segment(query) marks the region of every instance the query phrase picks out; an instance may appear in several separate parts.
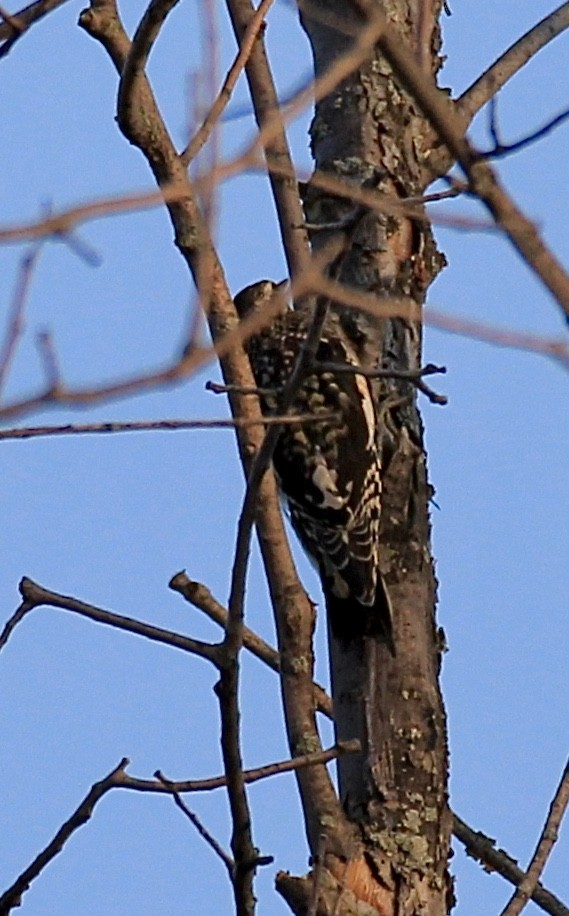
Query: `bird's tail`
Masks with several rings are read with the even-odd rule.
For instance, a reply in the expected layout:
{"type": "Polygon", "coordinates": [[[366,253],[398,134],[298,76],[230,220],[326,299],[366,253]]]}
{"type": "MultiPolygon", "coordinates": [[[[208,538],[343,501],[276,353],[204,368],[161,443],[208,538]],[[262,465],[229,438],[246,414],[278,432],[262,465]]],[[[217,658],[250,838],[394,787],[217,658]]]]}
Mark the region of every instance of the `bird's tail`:
{"type": "Polygon", "coordinates": [[[391,603],[383,577],[379,574],[377,584],[374,605],[364,605],[353,597],[339,598],[329,588],[325,589],[326,604],[331,630],[335,638],[347,642],[364,637],[375,636],[385,643],[391,654],[394,658],[396,654],[393,632],[391,603]]]}

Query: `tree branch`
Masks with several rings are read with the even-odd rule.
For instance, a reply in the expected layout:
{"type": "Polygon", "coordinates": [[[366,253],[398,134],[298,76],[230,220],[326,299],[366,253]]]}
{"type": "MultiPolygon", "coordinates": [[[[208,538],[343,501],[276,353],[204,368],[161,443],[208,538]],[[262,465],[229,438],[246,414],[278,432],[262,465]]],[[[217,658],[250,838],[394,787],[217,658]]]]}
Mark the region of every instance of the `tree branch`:
{"type": "MultiPolygon", "coordinates": [[[[192,605],[203,612],[212,620],[224,629],[227,625],[228,612],[214,597],[209,589],[201,583],[189,579],[185,572],[180,572],[170,579],[169,587],[180,594],[192,605]]],[[[244,624],[242,632],[243,645],[255,656],[278,674],[281,669],[279,652],[244,624]]],[[[329,718],[333,716],[331,699],[324,689],[319,684],[314,683],[314,702],[317,709],[329,718]]]]}
{"type": "Polygon", "coordinates": [[[27,577],[20,581],[19,589],[23,599],[22,603],[8,621],[0,635],[0,650],[5,646],[16,625],[33,609],[40,606],[50,606],[73,612],[99,623],[114,627],[171,647],[199,656],[211,662],[218,668],[221,664],[220,645],[210,644],[121,615],[94,606],[69,596],[50,591],[27,577]]]}
{"type": "MultiPolygon", "coordinates": [[[[21,898],[32,882],[63,848],[74,832],[92,817],[96,803],[113,788],[120,788],[135,791],[176,795],[181,792],[193,792],[213,790],[227,785],[227,776],[222,776],[209,779],[180,782],[171,782],[157,771],[155,780],[138,779],[127,774],[126,769],[130,761],[125,757],[107,776],[93,785],[81,803],[57,832],[53,839],[0,897],[0,916],[7,916],[11,910],[21,905],[21,898]]],[[[357,750],[357,741],[339,744],[320,753],[268,765],[243,772],[246,782],[253,782],[279,774],[329,762],[344,753],[351,753],[357,750]]]]}
{"type": "Polygon", "coordinates": [[[216,419],[170,420],[116,422],[106,422],[87,424],[66,424],[62,426],[29,427],[0,430],[0,440],[13,439],[19,440],[33,438],[67,435],[104,434],[147,431],[166,431],[216,429],[232,429],[253,426],[294,425],[320,421],[332,418],[333,414],[326,415],[318,414],[297,414],[299,415],[275,416],[260,418],[228,418],[216,419]]]}
{"type": "Polygon", "coordinates": [[[29,241],[47,237],[58,239],[68,234],[82,222],[133,212],[137,212],[161,206],[165,203],[180,202],[187,197],[187,190],[179,187],[165,186],[159,191],[152,191],[132,193],[93,200],[87,203],[67,208],[57,213],[53,213],[40,219],[15,225],[10,225],[0,228],[0,243],[7,244],[29,241]]]}
{"type": "Polygon", "coordinates": [[[157,772],[156,777],[170,790],[173,799],[176,805],[190,821],[196,829],[200,835],[225,865],[227,871],[232,884],[234,879],[235,865],[234,861],[215,838],[207,829],[195,813],[186,804],[179,793],[172,789],[171,785],[167,779],[161,773],[157,772]]]}
{"type": "Polygon", "coordinates": [[[63,4],[67,0],[38,0],[7,18],[4,23],[0,23],[0,40],[4,40],[4,44],[0,48],[0,58],[6,56],[13,46],[32,25],[53,10],[63,4]]]}
{"type": "MultiPolygon", "coordinates": [[[[495,841],[480,831],[476,831],[465,823],[458,815],[453,814],[453,835],[464,845],[467,855],[482,863],[487,870],[495,871],[513,885],[518,886],[522,881],[525,874],[516,861],[504,850],[496,848],[495,841]]],[[[540,884],[533,889],[532,900],[551,916],[569,916],[569,909],[554,895],[540,884]]]]}
{"type": "Polygon", "coordinates": [[[108,791],[117,785],[117,777],[122,773],[129,762],[127,758],[123,758],[117,767],[113,770],[101,781],[94,784],[79,806],[57,832],[53,839],[0,897],[0,916],[7,916],[12,909],[20,906],[22,896],[29,887],[32,882],[55,856],[61,852],[65,844],[74,832],[92,817],[95,805],[108,791]]]}
{"type": "MultiPolygon", "coordinates": [[[[290,276],[294,277],[306,268],[310,253],[307,234],[304,224],[304,215],[300,200],[293,162],[285,132],[277,94],[267,57],[263,38],[259,33],[246,64],[246,73],[256,118],[260,133],[259,140],[265,155],[271,187],[274,198],[284,250],[290,276]],[[271,170],[273,164],[284,167],[292,179],[271,170]],[[270,134],[265,129],[269,122],[272,128],[270,134]]],[[[238,46],[242,45],[255,12],[250,0],[227,0],[227,6],[238,46]]]]}
{"type": "Polygon", "coordinates": [[[569,761],[568,761],[551,804],[546,821],[530,864],[508,905],[503,910],[501,916],[518,916],[531,898],[554,845],[558,838],[558,831],[569,802],[569,761]]]}
{"type": "Polygon", "coordinates": [[[320,369],[341,373],[360,375],[370,379],[394,379],[408,382],[413,385],[427,397],[431,403],[445,406],[448,402],[448,398],[433,391],[424,381],[424,377],[429,375],[446,373],[446,367],[438,367],[430,363],[420,369],[398,369],[394,367],[389,367],[373,369],[323,362],[317,363],[320,369]]]}
{"type": "MultiPolygon", "coordinates": [[[[508,144],[504,143],[499,140],[496,121],[496,105],[492,103],[491,132],[496,144],[491,149],[483,151],[480,155],[486,159],[495,159],[504,157],[519,151],[545,137],[554,129],[566,121],[569,116],[569,110],[566,109],[551,119],[538,129],[518,140],[508,144]]],[[[490,101],[495,103],[495,98],[490,101]]]]}
{"type": "Polygon", "coordinates": [[[188,166],[204,146],[229,101],[238,78],[245,67],[253,51],[258,36],[264,28],[264,17],[274,0],[262,0],[249,23],[242,38],[238,52],[225,78],[218,95],[206,116],[202,124],[180,156],[184,165],[188,166]]]}
{"type": "Polygon", "coordinates": [[[503,328],[478,321],[448,314],[429,306],[424,310],[424,318],[425,324],[447,332],[482,341],[495,345],[524,350],[546,356],[552,359],[562,366],[565,370],[569,372],[569,342],[565,340],[552,338],[546,338],[539,335],[522,332],[513,329],[503,328]]]}
{"type": "Polygon", "coordinates": [[[24,254],[21,260],[10,311],[10,316],[4,342],[0,356],[0,393],[8,375],[13,358],[24,327],[24,313],[29,293],[32,277],[38,262],[41,251],[41,243],[36,243],[29,251],[24,254]]]}
{"type": "Polygon", "coordinates": [[[457,100],[456,107],[465,129],[477,112],[543,47],[569,27],[569,2],[565,2],[556,10],[543,19],[506,50],[457,100]]]}
{"type": "Polygon", "coordinates": [[[123,65],[119,83],[117,105],[118,122],[129,123],[139,115],[133,111],[133,106],[137,105],[142,87],[141,82],[146,81],[145,68],[150,52],[168,15],[180,0],[151,0],[142,17],[131,43],[123,65]]]}

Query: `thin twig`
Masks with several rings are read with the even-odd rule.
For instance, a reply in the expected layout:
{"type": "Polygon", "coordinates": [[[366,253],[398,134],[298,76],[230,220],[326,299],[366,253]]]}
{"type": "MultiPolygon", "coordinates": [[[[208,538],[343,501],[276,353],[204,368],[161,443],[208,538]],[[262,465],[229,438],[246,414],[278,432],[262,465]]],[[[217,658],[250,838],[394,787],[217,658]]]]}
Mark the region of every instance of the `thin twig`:
{"type": "Polygon", "coordinates": [[[0,13],[5,21],[0,24],[0,40],[5,41],[0,48],[0,58],[6,56],[13,46],[34,23],[53,10],[63,4],[67,0],[38,0],[15,14],[10,14],[1,7],[0,13]]]}
{"type": "Polygon", "coordinates": [[[220,663],[220,652],[219,645],[205,643],[180,634],[93,606],[77,599],[54,592],[45,588],[27,577],[23,577],[20,583],[19,588],[23,601],[5,625],[0,636],[0,650],[5,646],[16,625],[33,609],[44,605],[70,611],[97,622],[120,629],[151,640],[201,657],[211,662],[218,668],[220,663]]]}
{"type": "MultiPolygon", "coordinates": [[[[49,237],[61,240],[75,227],[85,222],[155,208],[167,203],[182,202],[188,195],[188,190],[177,185],[163,184],[161,191],[144,191],[102,198],[62,210],[49,216],[15,225],[0,226],[0,244],[11,244],[49,237]]],[[[310,178],[315,187],[351,200],[383,213],[406,216],[423,222],[430,218],[419,208],[422,201],[429,202],[429,197],[408,199],[392,197],[370,189],[365,189],[331,174],[317,172],[310,178]]],[[[194,178],[194,187],[198,191],[208,182],[214,179],[221,181],[256,165],[257,158],[246,151],[218,165],[214,176],[208,173],[194,178]]],[[[472,218],[458,219],[436,214],[430,220],[445,226],[485,231],[496,231],[494,223],[472,218]]],[[[297,175],[284,164],[274,160],[270,165],[273,173],[288,181],[297,175]]],[[[304,215],[299,225],[305,230],[304,215]]],[[[456,196],[443,191],[444,196],[456,196]]],[[[439,195],[434,195],[433,199],[439,199],[439,195]]]]}
{"type": "MultiPolygon", "coordinates": [[[[278,425],[267,430],[263,443],[253,462],[248,479],[246,493],[239,519],[228,607],[228,619],[223,646],[225,653],[225,662],[220,675],[219,691],[221,718],[221,744],[228,781],[228,791],[233,823],[232,847],[236,869],[235,886],[240,878],[242,882],[241,900],[252,900],[255,848],[252,841],[251,823],[243,776],[239,727],[239,654],[243,641],[244,596],[249,553],[259,488],[263,477],[270,463],[280,432],[278,425]]],[[[315,353],[327,312],[327,306],[317,305],[313,320],[279,404],[279,411],[286,414],[292,405],[306,366],[315,353]]]]}
{"type": "Polygon", "coordinates": [[[501,146],[500,134],[498,120],[498,104],[497,97],[493,96],[489,102],[488,116],[489,120],[489,132],[494,142],[494,146],[497,148],[501,146]]]}
{"type": "MultiPolygon", "coordinates": [[[[0,897],[0,916],[7,916],[13,908],[20,906],[23,893],[28,889],[31,883],[61,851],[74,832],[92,817],[96,803],[112,789],[117,788],[141,792],[175,795],[181,792],[207,791],[223,787],[227,784],[227,777],[223,776],[202,780],[175,782],[168,781],[157,771],[155,780],[138,779],[127,774],[126,769],[130,761],[125,757],[105,778],[93,785],[81,803],[57,832],[51,841],[0,897]]],[[[359,750],[359,742],[353,740],[339,743],[327,750],[245,771],[243,775],[246,782],[254,782],[280,774],[327,763],[346,753],[353,753],[359,750]]],[[[257,864],[267,864],[269,857],[257,857],[257,864]]]]}
{"type": "MultiPolygon", "coordinates": [[[[404,197],[400,199],[403,205],[422,205],[435,202],[439,202],[443,200],[452,199],[464,194],[468,191],[468,185],[464,182],[459,182],[451,176],[445,176],[453,185],[445,191],[435,192],[414,197],[404,197]]],[[[431,221],[430,215],[428,220],[431,221]]]]}
{"type": "Polygon", "coordinates": [[[22,257],[10,310],[10,314],[4,342],[0,356],[0,393],[8,375],[24,326],[24,315],[30,289],[32,277],[38,262],[41,251],[41,243],[35,245],[22,257]]]}
{"type": "MultiPolygon", "coordinates": [[[[204,613],[217,624],[225,629],[227,625],[228,611],[215,598],[207,587],[201,583],[189,579],[185,572],[180,572],[173,576],[169,583],[169,587],[180,594],[190,603],[204,613]]],[[[277,673],[281,670],[279,652],[244,624],[242,633],[243,637],[243,644],[252,654],[277,673]]],[[[314,700],[316,708],[330,719],[333,715],[331,698],[319,684],[314,683],[314,700]]]]}
{"type": "Polygon", "coordinates": [[[123,758],[117,767],[110,772],[104,779],[94,784],[81,803],[68,820],[63,824],[49,844],[44,848],[27,868],[20,874],[16,880],[0,897],[0,916],[7,916],[12,909],[20,906],[22,896],[29,887],[31,883],[41,872],[50,861],[63,850],[64,845],[75,831],[92,817],[95,805],[108,791],[117,785],[116,778],[119,773],[123,772],[129,762],[127,758],[123,758]]]}
{"type": "MultiPolygon", "coordinates": [[[[358,739],[353,739],[346,741],[338,742],[329,748],[243,771],[243,777],[246,784],[251,784],[274,776],[292,772],[309,767],[326,764],[345,754],[357,753],[361,748],[358,739]]],[[[136,791],[156,793],[192,793],[215,790],[227,786],[228,779],[227,774],[198,780],[169,780],[165,782],[161,773],[157,771],[154,775],[157,781],[125,776],[121,780],[121,786],[136,791]]]]}
{"type": "Polygon", "coordinates": [[[265,388],[254,386],[241,386],[230,384],[223,384],[208,380],[204,386],[206,390],[216,394],[221,394],[238,393],[243,395],[268,396],[274,395],[282,392],[282,389],[265,388]]]}
{"type": "Polygon", "coordinates": [[[559,114],[548,121],[540,128],[536,130],[517,141],[508,144],[501,142],[498,136],[495,115],[496,107],[494,103],[491,107],[493,114],[491,129],[492,136],[495,142],[494,147],[479,154],[486,159],[494,159],[506,156],[519,151],[548,135],[551,131],[564,122],[569,118],[569,109],[566,109],[559,114]]]}
{"type": "Polygon", "coordinates": [[[518,916],[531,898],[558,836],[558,831],[569,803],[569,759],[565,766],[561,779],[551,803],[547,817],[533,856],[529,866],[510,901],[503,910],[501,916],[518,916]]]}
{"type": "Polygon", "coordinates": [[[569,371],[569,341],[561,339],[547,338],[540,335],[521,332],[514,329],[503,328],[474,320],[448,314],[429,306],[424,310],[424,323],[429,326],[475,340],[479,340],[499,346],[524,350],[549,357],[561,365],[565,370],[569,371]]]}
{"type": "Polygon", "coordinates": [[[366,369],[362,367],[339,364],[331,362],[317,362],[315,364],[318,370],[361,375],[371,379],[393,379],[407,381],[413,385],[427,397],[431,403],[445,406],[448,402],[448,398],[434,391],[424,381],[424,377],[429,375],[446,373],[446,367],[439,367],[429,363],[424,368],[404,370],[395,368],[388,368],[366,369]]]}
{"type": "Polygon", "coordinates": [[[265,417],[261,418],[232,418],[212,419],[106,422],[87,424],[69,424],[58,426],[31,427],[0,430],[0,440],[34,438],[67,435],[103,434],[146,431],[166,431],[216,429],[230,429],[254,426],[291,425],[315,422],[333,418],[335,414],[309,414],[265,417]]]}
{"type": "MultiPolygon", "coordinates": [[[[215,0],[199,0],[198,19],[202,33],[202,45],[206,60],[194,84],[193,97],[194,123],[198,122],[204,109],[204,97],[208,106],[214,98],[217,81],[219,50],[219,39],[217,35],[216,6],[215,0]]],[[[214,178],[220,156],[220,144],[219,131],[214,123],[211,136],[202,158],[208,178],[196,192],[196,196],[208,234],[211,239],[216,238],[217,201],[219,185],[214,178]]],[[[199,257],[196,260],[195,281],[200,301],[203,305],[203,313],[206,318],[213,291],[213,279],[208,259],[199,257]]]]}
{"type": "Polygon", "coordinates": [[[543,47],[569,27],[569,2],[565,2],[556,10],[549,14],[514,43],[469,87],[465,91],[455,104],[466,126],[470,123],[476,113],[543,47]]]}
{"type": "Polygon", "coordinates": [[[44,368],[44,372],[46,379],[46,391],[50,391],[53,397],[57,397],[61,387],[61,375],[58,358],[54,342],[50,331],[40,331],[36,336],[36,342],[39,354],[44,368]]]}
{"type": "MultiPolygon", "coordinates": [[[[259,490],[263,477],[270,464],[280,433],[279,426],[274,426],[267,430],[262,445],[254,459],[249,473],[246,492],[239,520],[228,607],[228,619],[224,641],[227,663],[222,670],[220,680],[220,693],[222,709],[222,746],[228,779],[228,789],[234,824],[233,849],[238,871],[240,859],[246,862],[251,859],[252,843],[247,802],[242,777],[238,724],[238,691],[239,671],[238,656],[243,643],[243,627],[245,586],[250,546],[259,490]]],[[[328,311],[328,300],[317,300],[311,322],[289,378],[279,399],[279,412],[286,414],[291,408],[306,370],[314,359],[328,311]]],[[[345,248],[345,239],[338,239],[331,263],[335,263],[345,248]]]]}
{"type": "Polygon", "coordinates": [[[181,154],[181,160],[185,166],[190,164],[206,143],[214,127],[218,123],[222,113],[230,100],[235,85],[253,50],[255,42],[263,27],[264,16],[275,0],[262,0],[249,23],[241,41],[239,50],[225,78],[218,95],[206,116],[202,124],[181,154]]]}
{"type": "Polygon", "coordinates": [[[234,862],[232,858],[223,848],[211,833],[207,829],[196,814],[187,806],[179,793],[172,788],[172,783],[158,770],[155,775],[157,779],[163,783],[166,788],[168,788],[176,805],[184,814],[189,819],[200,835],[220,859],[226,867],[231,882],[233,882],[234,872],[234,862]]]}
{"type": "Polygon", "coordinates": [[[86,221],[99,219],[162,206],[165,202],[170,203],[182,201],[188,196],[188,189],[165,185],[158,191],[145,191],[103,198],[68,208],[33,221],[10,226],[0,227],[0,243],[7,244],[34,240],[47,237],[59,238],[66,235],[78,225],[86,221]]]}
{"type": "MultiPolygon", "coordinates": [[[[476,831],[468,825],[457,815],[453,813],[453,834],[464,846],[467,855],[480,862],[486,870],[495,871],[513,885],[518,886],[524,877],[524,872],[519,866],[516,860],[503,850],[496,848],[495,841],[480,831],[476,831]]],[[[569,909],[554,895],[538,883],[532,894],[532,901],[551,916],[569,916],[569,909]]]]}

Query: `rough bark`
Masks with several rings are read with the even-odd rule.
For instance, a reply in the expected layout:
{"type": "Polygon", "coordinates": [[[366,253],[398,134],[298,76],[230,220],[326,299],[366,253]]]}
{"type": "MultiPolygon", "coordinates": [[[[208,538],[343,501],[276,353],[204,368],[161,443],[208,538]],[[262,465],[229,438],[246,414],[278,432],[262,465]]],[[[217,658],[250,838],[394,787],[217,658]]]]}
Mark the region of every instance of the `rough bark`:
{"type": "MultiPolygon", "coordinates": [[[[429,489],[421,421],[413,388],[401,382],[378,382],[377,396],[385,427],[385,486],[383,516],[384,572],[393,602],[397,656],[393,660],[384,646],[371,638],[344,646],[331,640],[331,667],[337,735],[341,739],[356,737],[362,741],[362,754],[348,756],[339,763],[340,794],[345,808],[361,836],[361,847],[343,870],[328,856],[326,864],[345,890],[336,911],[328,904],[325,880],[317,912],[446,915],[452,906],[452,891],[447,869],[451,819],[447,803],[447,747],[445,714],[439,686],[440,648],[435,619],[436,584],[430,550],[429,489]]],[[[428,152],[423,141],[432,133],[417,107],[395,79],[389,65],[377,48],[371,58],[318,104],[310,133],[316,169],[399,198],[423,193],[428,152]]],[[[405,218],[368,213],[356,224],[342,268],[340,282],[380,297],[406,299],[422,305],[426,290],[444,263],[427,225],[405,218]]],[[[335,305],[344,330],[358,345],[363,364],[416,368],[421,361],[421,326],[402,319],[374,317],[335,305]]],[[[301,19],[313,49],[316,77],[322,74],[349,48],[356,30],[366,26],[364,7],[311,0],[301,7],[301,19]]],[[[426,66],[425,79],[434,79],[440,64],[439,0],[421,4],[406,0],[385,0],[381,8],[426,66]]],[[[345,217],[350,204],[308,187],[305,203],[310,223],[329,222],[345,217]]],[[[308,887],[287,876],[280,876],[279,888],[295,912],[307,912],[308,887]]],[[[312,232],[316,252],[329,239],[330,229],[312,232]]]]}

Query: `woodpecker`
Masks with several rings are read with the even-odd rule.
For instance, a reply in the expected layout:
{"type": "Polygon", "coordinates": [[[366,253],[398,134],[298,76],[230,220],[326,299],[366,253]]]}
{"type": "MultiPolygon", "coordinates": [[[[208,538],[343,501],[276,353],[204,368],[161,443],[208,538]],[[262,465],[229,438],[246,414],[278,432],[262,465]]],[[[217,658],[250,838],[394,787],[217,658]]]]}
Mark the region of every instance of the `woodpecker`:
{"type": "MultiPolygon", "coordinates": [[[[381,505],[381,470],[377,414],[369,380],[360,374],[340,371],[342,366],[358,366],[355,352],[332,319],[327,318],[313,363],[309,366],[296,393],[291,413],[323,415],[324,419],[283,426],[272,457],[280,492],[299,540],[320,575],[332,634],[345,642],[366,635],[379,635],[394,656],[391,604],[379,567],[379,529],[381,505]]],[[[279,290],[282,285],[265,279],[243,289],[234,299],[239,318],[260,315],[270,307],[273,317],[247,340],[245,346],[249,355],[264,415],[279,413],[279,395],[289,379],[310,326],[311,314],[305,309],[291,310],[279,290]]]]}

